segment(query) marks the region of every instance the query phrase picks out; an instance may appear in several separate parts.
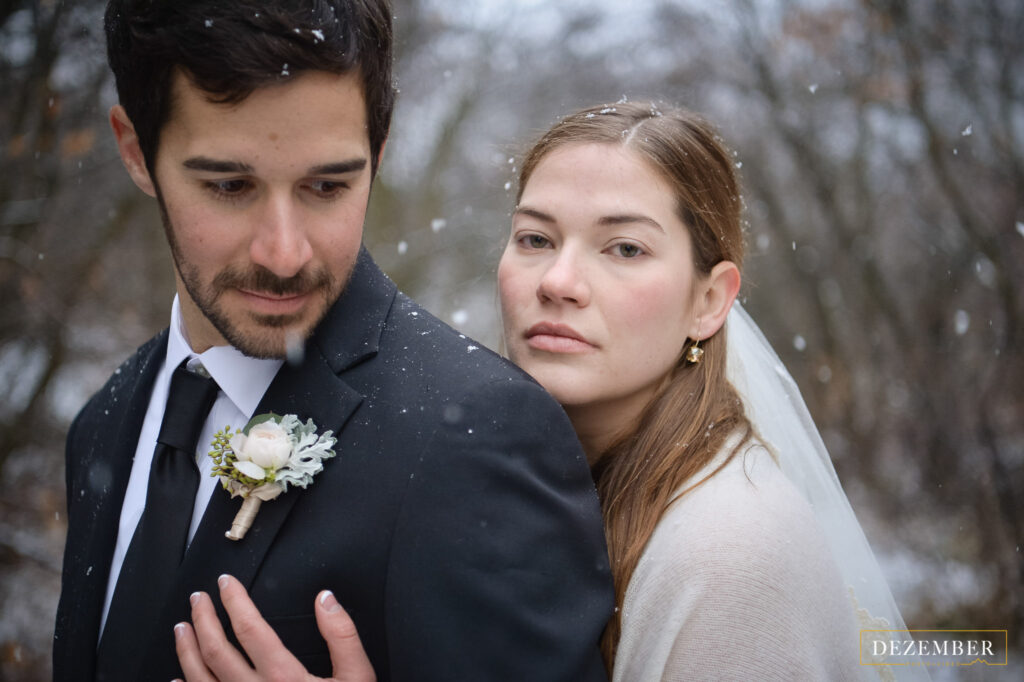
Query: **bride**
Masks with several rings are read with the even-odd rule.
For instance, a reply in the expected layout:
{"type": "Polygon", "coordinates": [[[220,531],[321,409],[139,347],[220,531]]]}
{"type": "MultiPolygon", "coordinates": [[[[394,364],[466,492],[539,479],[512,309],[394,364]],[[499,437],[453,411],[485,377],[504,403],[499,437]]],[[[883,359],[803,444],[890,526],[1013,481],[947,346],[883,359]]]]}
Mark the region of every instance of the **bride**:
{"type": "MultiPolygon", "coordinates": [[[[510,238],[498,269],[505,342],[510,358],[540,382],[564,407],[588,456],[602,505],[618,607],[602,638],[602,652],[614,680],[737,679],[825,679],[894,678],[895,666],[886,665],[866,644],[904,626],[794,383],[751,320],[737,305],[743,249],[740,196],[730,156],[712,127],[689,111],[633,102],[582,110],[561,120],[534,145],[523,161],[510,238]]],[[[925,675],[922,669],[903,668],[900,677],[925,675]]]]}
{"type": "MultiPolygon", "coordinates": [[[[616,609],[600,644],[613,681],[701,679],[928,679],[924,669],[884,660],[872,644],[905,627],[794,382],[738,303],[743,252],[740,196],[731,158],[713,128],[691,112],[648,103],[621,103],[572,113],[543,135],[524,158],[509,242],[497,268],[505,341],[510,358],[539,381],[566,409],[588,458],[602,505],[616,594],[616,609]]],[[[373,679],[350,620],[327,591],[318,600],[317,617],[332,652],[336,679],[373,679]]],[[[178,630],[179,656],[188,679],[210,679],[190,627],[178,630]]],[[[259,618],[237,581],[229,581],[224,604],[244,603],[244,617],[259,618]]],[[[215,625],[215,615],[198,613],[215,625]]]]}

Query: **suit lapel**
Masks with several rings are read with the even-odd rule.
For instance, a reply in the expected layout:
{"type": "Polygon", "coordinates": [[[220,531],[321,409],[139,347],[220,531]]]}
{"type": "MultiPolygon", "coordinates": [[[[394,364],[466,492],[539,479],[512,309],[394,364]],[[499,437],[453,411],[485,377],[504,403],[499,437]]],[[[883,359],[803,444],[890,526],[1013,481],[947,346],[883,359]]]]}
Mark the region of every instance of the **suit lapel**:
{"type": "MultiPolygon", "coordinates": [[[[375,265],[367,252],[363,249],[344,292],[306,344],[304,360],[298,365],[284,364],[256,409],[256,413],[296,414],[300,420],[312,419],[319,433],[330,429],[338,435],[364,398],[337,375],[346,369],[376,354],[385,319],[398,289],[375,265]]],[[[220,574],[231,574],[250,588],[273,541],[304,491],[300,488],[291,488],[275,499],[261,505],[252,527],[240,542],[224,537],[242,503],[240,498],[231,499],[227,492],[218,487],[213,492],[202,521],[186,554],[175,593],[182,596],[166,607],[162,619],[169,637],[173,623],[190,620],[187,595],[196,589],[217,595],[216,580],[220,574]]],[[[176,666],[173,642],[161,639],[150,648],[151,660],[161,660],[176,666]]],[[[332,459],[324,462],[326,468],[335,463],[332,459]]],[[[228,622],[222,611],[221,617],[227,629],[228,622]]]]}
{"type": "MultiPolygon", "coordinates": [[[[138,365],[124,365],[119,371],[129,383],[122,391],[112,391],[113,400],[125,406],[119,424],[108,431],[98,431],[99,438],[86,459],[76,463],[81,476],[73,484],[80,487],[83,499],[78,506],[77,518],[86,520],[84,526],[77,526],[69,535],[66,552],[77,560],[66,574],[61,597],[70,600],[66,606],[62,603],[57,635],[64,637],[63,667],[70,674],[80,673],[90,679],[94,669],[100,622],[117,535],[121,510],[142,425],[155,379],[166,353],[167,337],[166,331],[141,349],[136,357],[138,365]],[[74,631],[60,631],[66,616],[74,625],[74,631]],[[104,485],[91,485],[100,480],[104,485]]],[[[71,451],[81,454],[84,449],[72,444],[71,451]]],[[[113,411],[116,404],[105,408],[113,411]]]]}
{"type": "MultiPolygon", "coordinates": [[[[252,527],[241,541],[232,541],[224,536],[242,503],[241,497],[232,499],[227,492],[218,487],[212,494],[207,510],[186,555],[182,568],[184,581],[198,579],[199,585],[210,586],[221,573],[230,573],[248,587],[275,536],[302,492],[302,488],[291,488],[275,499],[261,505],[252,527]]],[[[256,413],[296,414],[301,420],[312,419],[319,432],[331,430],[337,433],[362,401],[362,396],[350,388],[333,373],[323,358],[316,352],[316,357],[307,357],[301,366],[284,365],[259,404],[256,413]]],[[[332,460],[327,460],[324,466],[330,466],[332,460]]]]}

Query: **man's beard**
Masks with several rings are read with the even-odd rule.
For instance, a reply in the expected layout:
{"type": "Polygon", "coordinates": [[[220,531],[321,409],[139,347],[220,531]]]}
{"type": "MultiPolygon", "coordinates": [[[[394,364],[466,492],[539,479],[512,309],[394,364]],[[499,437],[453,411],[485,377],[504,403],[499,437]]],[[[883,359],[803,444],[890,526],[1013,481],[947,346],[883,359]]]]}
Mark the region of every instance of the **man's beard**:
{"type": "MultiPolygon", "coordinates": [[[[256,358],[285,358],[292,344],[304,342],[318,325],[341,292],[344,285],[338,286],[336,276],[325,267],[312,270],[304,269],[292,277],[281,278],[262,266],[254,265],[246,269],[228,267],[218,273],[209,285],[203,285],[198,271],[184,257],[162,198],[158,189],[157,194],[162,220],[176,269],[191,299],[222,337],[245,355],[256,358]],[[236,321],[232,321],[228,311],[220,304],[220,295],[232,288],[283,296],[315,293],[323,297],[323,305],[314,317],[303,324],[302,313],[290,315],[263,315],[252,313],[241,313],[248,317],[251,329],[245,329],[236,321]]],[[[302,312],[306,312],[313,304],[311,300],[302,312]]]]}

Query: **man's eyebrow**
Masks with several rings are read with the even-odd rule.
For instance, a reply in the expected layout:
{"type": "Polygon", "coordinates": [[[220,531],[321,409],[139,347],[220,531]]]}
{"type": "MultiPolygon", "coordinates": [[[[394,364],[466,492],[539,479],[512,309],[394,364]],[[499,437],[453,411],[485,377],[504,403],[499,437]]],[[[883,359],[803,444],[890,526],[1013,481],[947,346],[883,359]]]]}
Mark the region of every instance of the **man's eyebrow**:
{"type": "MultiPolygon", "coordinates": [[[[230,173],[249,174],[254,172],[253,166],[239,162],[217,160],[201,156],[187,159],[182,163],[186,169],[217,173],[230,173]]],[[[333,175],[346,174],[362,170],[367,166],[367,161],[364,157],[349,160],[319,165],[309,169],[308,174],[313,175],[333,175]]]]}
{"type": "Polygon", "coordinates": [[[321,165],[312,167],[309,171],[309,175],[334,175],[345,174],[363,170],[367,164],[366,158],[357,158],[349,160],[321,165]]]}
{"type": "Polygon", "coordinates": [[[622,214],[620,215],[603,216],[598,220],[598,224],[604,226],[612,226],[621,224],[636,223],[646,224],[656,228],[664,233],[664,230],[658,222],[647,216],[640,214],[622,214]]]}
{"type": "Polygon", "coordinates": [[[183,163],[184,167],[191,170],[195,170],[218,173],[252,173],[254,169],[247,164],[239,162],[217,160],[206,157],[199,156],[186,159],[183,163]]]}

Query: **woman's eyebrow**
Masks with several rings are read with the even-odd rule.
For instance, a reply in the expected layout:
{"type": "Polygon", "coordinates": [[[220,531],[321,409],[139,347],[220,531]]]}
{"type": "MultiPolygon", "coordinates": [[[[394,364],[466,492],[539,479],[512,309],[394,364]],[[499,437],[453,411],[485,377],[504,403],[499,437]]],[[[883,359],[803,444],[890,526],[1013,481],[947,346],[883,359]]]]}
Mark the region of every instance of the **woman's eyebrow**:
{"type": "Polygon", "coordinates": [[[515,214],[528,216],[547,223],[553,223],[557,222],[553,216],[539,210],[526,206],[518,206],[515,210],[515,214]]]}
{"type": "Polygon", "coordinates": [[[633,223],[640,223],[647,224],[654,227],[663,232],[665,231],[658,222],[647,216],[640,214],[620,214],[618,215],[603,216],[598,220],[598,224],[603,226],[606,225],[610,226],[615,225],[633,223]]]}

